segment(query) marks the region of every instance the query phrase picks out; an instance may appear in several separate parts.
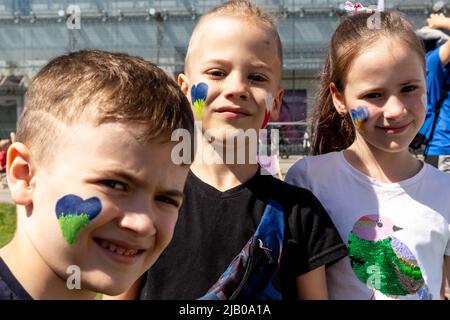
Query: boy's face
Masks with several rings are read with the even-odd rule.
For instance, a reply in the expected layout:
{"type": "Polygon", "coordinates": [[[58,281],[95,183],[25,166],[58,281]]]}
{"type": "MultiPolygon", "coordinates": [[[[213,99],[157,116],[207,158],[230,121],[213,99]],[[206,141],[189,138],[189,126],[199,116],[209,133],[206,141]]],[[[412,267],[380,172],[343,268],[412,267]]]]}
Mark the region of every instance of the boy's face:
{"type": "Polygon", "coordinates": [[[37,251],[58,276],[63,279],[67,278],[66,270],[71,264],[81,268],[81,288],[114,295],[123,292],[154,263],[171,239],[181,203],[183,187],[187,176],[188,168],[173,164],[171,160],[172,143],[161,144],[156,142],[142,143],[135,139],[144,130],[140,126],[115,123],[106,123],[95,127],[87,122],[68,127],[62,144],[55,148],[51,164],[38,166],[32,186],[32,213],[24,220],[27,234],[37,251]],[[78,231],[73,226],[80,223],[75,220],[84,213],[87,218],[86,223],[78,231]]]}
{"type": "Polygon", "coordinates": [[[179,75],[179,84],[192,103],[193,88],[198,91],[198,83],[206,83],[207,92],[204,107],[194,105],[194,112],[196,119],[202,121],[203,130],[213,129],[218,130],[222,136],[227,129],[231,133],[237,129],[249,129],[258,130],[264,126],[268,119],[267,111],[271,108],[271,119],[277,119],[283,92],[279,87],[279,83],[281,75],[281,66],[275,34],[270,30],[255,23],[249,22],[237,18],[215,17],[204,22],[197,32],[196,38],[191,44],[189,60],[186,69],[186,75],[179,75]]]}

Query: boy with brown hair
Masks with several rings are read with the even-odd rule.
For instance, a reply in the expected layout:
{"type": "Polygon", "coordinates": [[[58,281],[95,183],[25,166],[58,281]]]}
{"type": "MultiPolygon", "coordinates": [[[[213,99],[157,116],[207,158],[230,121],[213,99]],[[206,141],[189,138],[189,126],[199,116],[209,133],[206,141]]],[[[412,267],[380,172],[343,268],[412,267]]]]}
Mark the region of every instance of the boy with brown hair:
{"type": "Polygon", "coordinates": [[[12,199],[17,204],[17,227],[13,240],[0,250],[0,299],[92,299],[97,292],[115,295],[123,292],[152,265],[171,239],[183,196],[183,189],[189,166],[174,164],[171,160],[171,152],[175,142],[171,141],[172,131],[185,128],[193,134],[193,116],[188,102],[176,85],[160,68],[144,59],[123,54],[98,51],[81,51],[54,58],[37,74],[26,93],[24,111],[18,123],[17,141],[9,149],[7,159],[7,176],[12,199]]]}

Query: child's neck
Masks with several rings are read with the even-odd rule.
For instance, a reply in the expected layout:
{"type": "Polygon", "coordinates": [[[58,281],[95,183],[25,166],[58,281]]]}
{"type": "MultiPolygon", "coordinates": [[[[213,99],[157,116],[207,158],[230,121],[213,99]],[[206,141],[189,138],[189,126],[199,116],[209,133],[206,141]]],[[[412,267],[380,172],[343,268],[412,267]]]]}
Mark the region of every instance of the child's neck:
{"type": "Polygon", "coordinates": [[[352,166],[366,175],[386,183],[394,183],[413,177],[419,172],[422,167],[422,163],[411,155],[407,149],[396,152],[386,152],[378,149],[357,138],[353,144],[343,152],[346,159],[352,166]]]}
{"type": "Polygon", "coordinates": [[[29,294],[36,300],[67,300],[71,299],[78,300],[86,300],[95,298],[95,294],[91,291],[80,289],[75,289],[71,290],[67,288],[66,280],[57,275],[44,260],[30,241],[27,235],[24,234],[20,235],[21,230],[17,230],[15,235],[11,242],[0,250],[0,255],[16,279],[29,294]]]}
{"type": "Polygon", "coordinates": [[[223,192],[242,184],[248,180],[257,173],[258,167],[256,160],[250,161],[247,155],[242,163],[235,161],[222,161],[222,159],[226,159],[226,148],[223,149],[223,155],[218,154],[205,139],[198,139],[198,145],[201,144],[201,148],[198,147],[194,162],[191,167],[191,171],[204,182],[223,192]]]}

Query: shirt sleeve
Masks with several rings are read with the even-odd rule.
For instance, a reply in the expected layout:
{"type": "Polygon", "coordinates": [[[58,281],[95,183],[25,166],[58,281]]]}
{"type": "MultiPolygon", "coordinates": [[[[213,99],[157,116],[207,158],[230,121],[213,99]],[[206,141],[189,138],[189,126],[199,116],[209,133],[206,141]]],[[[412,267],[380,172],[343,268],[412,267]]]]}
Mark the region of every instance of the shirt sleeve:
{"type": "Polygon", "coordinates": [[[310,187],[307,182],[309,180],[305,177],[307,164],[307,159],[306,157],[298,161],[293,165],[291,167],[288,171],[284,180],[286,182],[290,184],[308,189],[310,189],[310,187]]]}
{"type": "Polygon", "coordinates": [[[291,271],[297,276],[313,270],[323,265],[328,267],[347,255],[347,249],[331,219],[319,201],[310,191],[303,189],[301,197],[304,203],[295,206],[288,222],[291,228],[292,238],[290,242],[290,249],[294,251],[295,257],[291,262],[295,269],[291,271]]]}
{"type": "Polygon", "coordinates": [[[427,90],[427,99],[428,97],[427,105],[428,105],[427,109],[434,108],[439,100],[445,80],[448,74],[448,67],[444,66],[441,61],[439,54],[440,47],[428,53],[426,58],[427,90]]]}

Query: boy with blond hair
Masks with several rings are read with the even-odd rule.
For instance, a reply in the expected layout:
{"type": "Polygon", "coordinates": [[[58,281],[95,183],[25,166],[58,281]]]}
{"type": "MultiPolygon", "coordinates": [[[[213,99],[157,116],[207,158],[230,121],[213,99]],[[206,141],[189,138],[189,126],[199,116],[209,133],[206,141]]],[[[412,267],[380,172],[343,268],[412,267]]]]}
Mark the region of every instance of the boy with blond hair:
{"type": "Polygon", "coordinates": [[[171,160],[172,141],[170,136],[175,129],[186,129],[193,134],[193,116],[188,102],[172,80],[161,69],[144,59],[123,54],[98,51],[81,51],[58,57],[51,61],[37,74],[26,93],[24,110],[18,125],[17,140],[9,149],[7,159],[7,177],[12,199],[17,204],[17,228],[12,241],[0,250],[0,299],[91,299],[99,292],[115,295],[124,291],[152,265],[171,239],[183,196],[182,192],[189,166],[174,164],[171,160]]]}
{"type": "MultiPolygon", "coordinates": [[[[282,52],[281,43],[272,17],[248,1],[238,0],[224,3],[201,18],[192,35],[186,57],[185,73],[178,76],[179,86],[191,101],[200,132],[197,142],[197,151],[185,188],[186,195],[175,230],[173,240],[143,280],[133,287],[143,299],[327,299],[324,267],[338,260],[346,254],[346,249],[329,218],[320,203],[309,191],[292,186],[269,175],[262,174],[255,155],[248,151],[254,147],[249,137],[258,135],[269,119],[277,119],[281,105],[283,92],[280,86],[282,67],[282,52]],[[245,162],[230,161],[229,152],[246,151],[245,162]],[[233,143],[243,132],[247,134],[240,146],[233,143]],[[212,148],[216,153],[203,154],[212,148]]],[[[128,296],[133,296],[131,289],[128,296]]]]}

